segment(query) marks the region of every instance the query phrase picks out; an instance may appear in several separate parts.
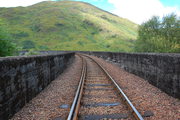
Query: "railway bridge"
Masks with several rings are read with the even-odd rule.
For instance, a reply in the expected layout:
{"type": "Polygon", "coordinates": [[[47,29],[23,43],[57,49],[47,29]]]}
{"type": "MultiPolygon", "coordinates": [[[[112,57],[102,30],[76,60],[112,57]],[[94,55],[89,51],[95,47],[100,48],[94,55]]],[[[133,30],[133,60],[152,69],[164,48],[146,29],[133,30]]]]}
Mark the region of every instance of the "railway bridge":
{"type": "Polygon", "coordinates": [[[166,120],[180,120],[180,114],[180,54],[142,54],[102,52],[56,52],[56,54],[44,55],[25,57],[14,57],[0,58],[0,120],[66,120],[73,120],[77,119],[84,120],[97,120],[106,119],[111,120],[115,119],[140,120],[155,120],[159,119],[166,120]]]}

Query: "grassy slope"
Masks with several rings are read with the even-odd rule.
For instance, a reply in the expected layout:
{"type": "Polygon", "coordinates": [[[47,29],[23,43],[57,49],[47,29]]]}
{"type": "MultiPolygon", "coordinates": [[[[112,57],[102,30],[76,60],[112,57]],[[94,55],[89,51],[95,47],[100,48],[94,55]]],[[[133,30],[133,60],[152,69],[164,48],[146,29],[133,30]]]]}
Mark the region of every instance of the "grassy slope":
{"type": "Polygon", "coordinates": [[[133,42],[136,38],[137,34],[137,25],[126,19],[121,18],[99,9],[96,7],[86,3],[80,2],[65,1],[61,2],[53,2],[47,1],[49,2],[42,2],[38,4],[31,6],[27,7],[7,8],[0,8],[0,17],[6,20],[9,24],[13,35],[15,39],[15,42],[21,45],[24,40],[30,40],[36,43],[36,48],[43,49],[48,48],[52,50],[84,50],[107,51],[132,51],[133,46],[133,42]]]}

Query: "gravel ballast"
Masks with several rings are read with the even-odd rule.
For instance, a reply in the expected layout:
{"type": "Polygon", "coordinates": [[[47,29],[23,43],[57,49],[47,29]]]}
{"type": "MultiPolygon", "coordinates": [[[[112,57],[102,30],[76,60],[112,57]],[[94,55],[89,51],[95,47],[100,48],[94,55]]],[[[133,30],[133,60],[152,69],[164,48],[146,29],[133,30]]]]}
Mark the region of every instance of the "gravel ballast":
{"type": "Polygon", "coordinates": [[[116,81],[120,86],[125,93],[132,102],[133,104],[142,115],[148,117],[145,117],[145,120],[179,120],[180,118],[180,100],[172,97],[163,92],[159,89],[148,83],[149,82],[135,75],[128,73],[116,65],[118,64],[112,64],[109,62],[103,60],[103,59],[95,57],[92,57],[96,60],[103,66],[116,81]]]}
{"type": "MultiPolygon", "coordinates": [[[[111,82],[104,72],[101,69],[95,62],[88,58],[85,58],[87,63],[87,75],[85,81],[84,91],[82,96],[80,110],[78,117],[79,117],[79,120],[83,119],[88,120],[99,120],[99,117],[102,117],[102,119],[106,119],[108,118],[107,116],[112,119],[114,114],[121,114],[126,115],[126,118],[131,119],[133,118],[130,111],[128,109],[126,105],[123,101],[119,96],[117,91],[115,90],[113,84],[112,86],[111,82]],[[105,85],[110,85],[108,86],[101,86],[102,84],[105,85]],[[87,116],[90,118],[85,119],[85,116],[87,116]],[[97,95],[100,97],[94,97],[92,96],[95,96],[97,95]],[[90,96],[89,98],[83,96],[90,96]],[[107,98],[110,96],[115,96],[113,97],[107,98]],[[90,116],[92,115],[96,115],[94,117],[90,116]],[[89,85],[93,85],[94,86],[89,86],[89,85]],[[90,100],[90,97],[93,97],[91,98],[90,100]]],[[[116,117],[116,119],[119,119],[123,117],[121,117],[116,117]]]]}

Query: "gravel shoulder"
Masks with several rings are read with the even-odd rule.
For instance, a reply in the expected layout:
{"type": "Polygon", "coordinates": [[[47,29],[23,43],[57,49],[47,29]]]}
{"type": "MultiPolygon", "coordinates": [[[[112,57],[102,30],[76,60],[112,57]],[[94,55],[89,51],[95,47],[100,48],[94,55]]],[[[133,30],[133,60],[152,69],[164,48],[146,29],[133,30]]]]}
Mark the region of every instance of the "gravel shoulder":
{"type": "Polygon", "coordinates": [[[22,109],[11,118],[11,120],[48,120],[65,119],[68,115],[71,106],[72,100],[73,102],[74,97],[78,84],[80,77],[81,72],[82,62],[80,58],[76,56],[74,60],[62,74],[56,79],[49,84],[47,88],[46,88],[39,94],[22,108],[22,109]]]}
{"type": "Polygon", "coordinates": [[[180,100],[172,97],[161,91],[161,90],[150,84],[145,80],[133,74],[131,74],[118,67],[117,64],[113,64],[102,59],[101,58],[93,57],[95,59],[108,71],[120,86],[122,89],[132,102],[133,104],[142,115],[145,115],[150,117],[145,117],[145,120],[179,120],[180,118],[180,100]]]}

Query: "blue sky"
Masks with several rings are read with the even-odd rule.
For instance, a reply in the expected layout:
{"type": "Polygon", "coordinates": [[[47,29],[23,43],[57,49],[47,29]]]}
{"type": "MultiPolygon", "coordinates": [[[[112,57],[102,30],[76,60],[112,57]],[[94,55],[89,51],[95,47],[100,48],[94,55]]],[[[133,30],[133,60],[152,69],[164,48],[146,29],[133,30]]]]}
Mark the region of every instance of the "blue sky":
{"type": "Polygon", "coordinates": [[[168,6],[172,6],[170,7],[175,6],[179,6],[180,8],[180,0],[159,0],[161,1],[163,5],[168,6]]]}
{"type": "MultiPolygon", "coordinates": [[[[113,11],[111,10],[115,9],[114,5],[108,2],[108,0],[75,0],[78,1],[82,1],[90,3],[100,8],[108,11],[113,11]]],[[[161,3],[166,7],[170,7],[177,6],[180,10],[180,0],[160,0],[161,3]]]]}
{"type": "MultiPolygon", "coordinates": [[[[180,0],[75,0],[78,1],[82,1],[90,3],[100,8],[110,12],[124,18],[126,18],[138,24],[140,24],[149,19],[153,16],[155,15],[158,16],[163,17],[163,16],[173,12],[180,16],[180,0]]],[[[56,1],[54,0],[0,0],[0,7],[7,7],[26,6],[30,5],[43,1],[56,1]]]]}

